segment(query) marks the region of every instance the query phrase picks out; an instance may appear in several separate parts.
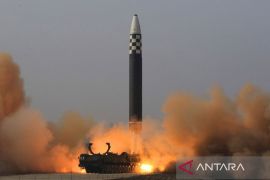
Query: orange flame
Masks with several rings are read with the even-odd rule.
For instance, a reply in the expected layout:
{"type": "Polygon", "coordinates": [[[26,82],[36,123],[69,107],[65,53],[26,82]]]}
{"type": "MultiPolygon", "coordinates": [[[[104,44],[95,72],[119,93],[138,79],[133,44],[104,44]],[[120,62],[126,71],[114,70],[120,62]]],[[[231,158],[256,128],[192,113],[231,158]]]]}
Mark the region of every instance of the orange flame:
{"type": "Polygon", "coordinates": [[[141,164],[140,165],[140,173],[146,174],[151,173],[152,173],[154,169],[153,165],[147,163],[143,163],[141,164]]]}

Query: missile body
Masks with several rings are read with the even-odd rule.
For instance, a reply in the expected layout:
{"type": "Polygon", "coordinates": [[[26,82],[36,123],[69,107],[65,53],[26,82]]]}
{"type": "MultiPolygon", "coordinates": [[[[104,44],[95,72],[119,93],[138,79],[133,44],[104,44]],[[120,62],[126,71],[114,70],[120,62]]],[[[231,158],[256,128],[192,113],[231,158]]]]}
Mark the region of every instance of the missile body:
{"type": "Polygon", "coordinates": [[[133,17],[130,30],[129,47],[129,127],[131,131],[137,132],[137,133],[141,131],[142,125],[141,126],[142,118],[142,46],[141,39],[142,39],[139,21],[137,16],[136,13],[133,17]]]}

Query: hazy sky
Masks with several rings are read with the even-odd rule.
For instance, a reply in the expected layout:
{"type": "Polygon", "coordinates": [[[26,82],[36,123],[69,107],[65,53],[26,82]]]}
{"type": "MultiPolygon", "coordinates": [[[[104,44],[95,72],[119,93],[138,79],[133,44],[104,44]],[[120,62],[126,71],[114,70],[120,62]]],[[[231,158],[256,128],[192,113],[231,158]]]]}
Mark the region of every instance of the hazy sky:
{"type": "Polygon", "coordinates": [[[200,0],[196,1],[132,0],[110,0],[104,1],[76,0],[0,0],[0,51],[6,51],[12,54],[14,59],[20,66],[25,85],[27,96],[31,97],[32,105],[44,113],[49,120],[57,120],[66,110],[74,110],[86,115],[91,114],[96,120],[119,121],[126,121],[128,117],[128,51],[129,31],[132,15],[136,12],[139,16],[143,37],[143,115],[153,117],[162,117],[161,107],[166,98],[173,92],[180,90],[190,91],[200,95],[205,94],[211,86],[218,84],[224,87],[226,94],[232,96],[247,82],[251,82],[265,89],[270,91],[270,1],[227,0],[219,1],[212,1],[200,0]]]}

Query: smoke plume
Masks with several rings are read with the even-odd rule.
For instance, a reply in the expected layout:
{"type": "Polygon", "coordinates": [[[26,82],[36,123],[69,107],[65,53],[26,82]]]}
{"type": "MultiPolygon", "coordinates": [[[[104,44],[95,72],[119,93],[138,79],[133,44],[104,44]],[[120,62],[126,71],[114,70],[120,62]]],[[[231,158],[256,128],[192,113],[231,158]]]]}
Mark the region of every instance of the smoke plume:
{"type": "MultiPolygon", "coordinates": [[[[158,169],[162,171],[171,163],[184,156],[199,155],[197,156],[212,155],[270,155],[270,94],[252,85],[245,85],[234,99],[226,96],[221,88],[216,87],[211,90],[208,97],[197,97],[191,94],[183,92],[178,92],[168,97],[163,107],[164,116],[163,120],[143,119],[143,125],[141,152],[143,161],[153,164],[158,169]]],[[[127,146],[123,146],[113,149],[118,152],[126,151],[130,145],[129,143],[130,136],[125,136],[122,134],[128,134],[127,130],[118,126],[105,130],[94,137],[93,140],[98,142],[109,138],[115,145],[124,142],[127,146]],[[114,137],[118,132],[119,136],[114,137]]]]}
{"type": "Polygon", "coordinates": [[[84,151],[83,141],[86,136],[86,132],[90,130],[93,125],[93,121],[90,119],[86,119],[75,113],[69,112],[65,114],[61,120],[55,123],[48,123],[43,117],[41,113],[25,104],[25,97],[23,87],[23,82],[20,77],[20,73],[18,65],[14,63],[11,56],[6,53],[0,53],[0,174],[15,173],[44,172],[75,172],[79,171],[77,159],[78,154],[84,151]]]}
{"type": "MultiPolygon", "coordinates": [[[[162,108],[164,115],[163,120],[147,118],[143,119],[143,129],[138,146],[143,161],[153,164],[155,168],[164,171],[167,165],[182,156],[197,155],[269,155],[270,143],[270,94],[252,85],[245,85],[240,91],[236,97],[232,98],[226,96],[220,87],[213,88],[207,97],[199,97],[183,92],[178,92],[169,96],[162,108]]],[[[20,76],[19,68],[13,61],[10,55],[0,52],[0,174],[13,173],[48,172],[79,172],[77,156],[86,152],[85,143],[90,141],[94,143],[94,152],[104,152],[106,148],[105,142],[111,142],[111,150],[118,153],[129,152],[132,145],[132,133],[128,131],[127,125],[117,123],[110,127],[105,124],[95,122],[90,118],[85,118],[74,112],[68,112],[57,122],[48,122],[38,110],[25,104],[25,97],[23,87],[23,82],[20,76]]]]}
{"type": "Polygon", "coordinates": [[[11,57],[9,54],[5,53],[0,53],[0,120],[9,115],[13,113],[24,103],[25,97],[24,98],[23,82],[19,75],[20,73],[18,66],[13,62],[11,57]]]}
{"type": "Polygon", "coordinates": [[[209,99],[196,98],[193,96],[186,94],[176,94],[168,99],[164,106],[165,117],[164,120],[164,129],[169,137],[175,142],[191,141],[193,145],[194,153],[201,155],[214,155],[212,154],[229,155],[241,154],[250,155],[263,155],[269,151],[270,145],[269,127],[270,123],[270,95],[267,93],[251,85],[245,85],[234,100],[232,100],[225,96],[223,92],[220,88],[214,88],[211,93],[209,99]]]}

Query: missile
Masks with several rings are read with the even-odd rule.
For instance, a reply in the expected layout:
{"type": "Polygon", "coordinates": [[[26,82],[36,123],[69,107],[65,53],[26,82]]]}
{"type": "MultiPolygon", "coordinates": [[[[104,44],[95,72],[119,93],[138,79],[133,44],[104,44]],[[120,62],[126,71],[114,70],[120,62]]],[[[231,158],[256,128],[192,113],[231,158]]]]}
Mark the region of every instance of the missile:
{"type": "Polygon", "coordinates": [[[129,129],[134,132],[137,133],[141,132],[142,126],[142,43],[142,39],[140,26],[138,16],[135,14],[132,19],[131,28],[130,27],[129,48],[129,129]]]}

